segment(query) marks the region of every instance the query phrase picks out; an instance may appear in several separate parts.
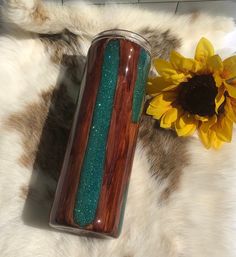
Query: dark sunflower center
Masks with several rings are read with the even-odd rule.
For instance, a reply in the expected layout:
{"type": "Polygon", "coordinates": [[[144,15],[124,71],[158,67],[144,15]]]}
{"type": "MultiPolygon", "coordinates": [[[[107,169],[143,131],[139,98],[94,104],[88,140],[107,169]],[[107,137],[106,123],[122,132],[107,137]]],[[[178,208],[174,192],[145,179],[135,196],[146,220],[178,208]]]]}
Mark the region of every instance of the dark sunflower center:
{"type": "Polygon", "coordinates": [[[187,81],[180,84],[180,89],[178,98],[178,102],[182,107],[185,111],[187,111],[192,114],[197,114],[201,116],[211,116],[215,114],[215,98],[217,94],[217,89],[215,81],[212,75],[197,75],[187,81]]]}

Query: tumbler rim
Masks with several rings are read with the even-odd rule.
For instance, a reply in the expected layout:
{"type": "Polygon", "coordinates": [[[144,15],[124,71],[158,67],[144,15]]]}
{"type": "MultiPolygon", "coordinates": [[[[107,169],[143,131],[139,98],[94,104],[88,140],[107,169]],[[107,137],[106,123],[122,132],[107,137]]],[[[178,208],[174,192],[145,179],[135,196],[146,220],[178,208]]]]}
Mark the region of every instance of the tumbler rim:
{"type": "Polygon", "coordinates": [[[138,33],[127,30],[121,29],[109,29],[111,30],[106,30],[101,32],[94,37],[92,41],[92,44],[99,40],[103,39],[104,38],[117,38],[126,39],[135,43],[141,46],[142,47],[151,55],[151,45],[149,41],[138,33]]]}

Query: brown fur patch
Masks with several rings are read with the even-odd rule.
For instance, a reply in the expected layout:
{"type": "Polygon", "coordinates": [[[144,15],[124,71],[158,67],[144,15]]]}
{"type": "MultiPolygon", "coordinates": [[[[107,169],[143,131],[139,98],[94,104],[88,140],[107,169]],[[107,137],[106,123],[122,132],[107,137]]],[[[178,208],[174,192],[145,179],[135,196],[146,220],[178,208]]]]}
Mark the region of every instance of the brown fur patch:
{"type": "Polygon", "coordinates": [[[27,199],[29,191],[29,187],[25,185],[23,186],[21,186],[20,189],[20,196],[19,194],[20,198],[21,198],[25,200],[26,199],[27,199]]]}
{"type": "Polygon", "coordinates": [[[42,133],[43,127],[49,108],[50,104],[50,100],[52,96],[52,90],[42,93],[39,102],[31,103],[25,107],[23,111],[14,114],[10,116],[6,124],[8,128],[16,130],[21,133],[22,137],[22,143],[24,150],[24,154],[20,157],[19,161],[21,165],[28,167],[33,165],[35,158],[39,141],[42,133]]]}
{"type": "MultiPolygon", "coordinates": [[[[188,156],[186,146],[188,140],[184,138],[179,138],[173,131],[161,129],[156,121],[149,116],[144,115],[142,118],[139,135],[139,139],[147,151],[149,161],[151,164],[151,171],[153,176],[158,177],[161,181],[165,180],[167,182],[167,186],[161,196],[162,200],[167,200],[171,194],[173,192],[178,188],[182,171],[185,166],[188,165],[188,156]]],[[[178,38],[169,30],[162,32],[159,30],[148,27],[142,29],[139,33],[145,37],[150,43],[152,47],[152,56],[161,58],[168,59],[171,51],[181,46],[181,40],[178,38]]]]}
{"type": "Polygon", "coordinates": [[[35,10],[32,14],[32,18],[38,23],[41,24],[45,22],[45,21],[49,19],[48,15],[46,11],[46,10],[41,2],[39,2],[35,10]]]}
{"type": "Polygon", "coordinates": [[[59,34],[44,35],[44,34],[40,35],[40,39],[44,46],[46,50],[50,55],[51,57],[51,61],[54,63],[59,64],[62,62],[64,55],[77,56],[80,50],[79,40],[79,36],[75,35],[67,30],[66,30],[59,34]]]}
{"type": "Polygon", "coordinates": [[[152,56],[161,58],[168,59],[171,50],[179,48],[181,45],[181,41],[179,38],[172,34],[171,30],[167,30],[163,32],[158,29],[154,29],[147,27],[140,30],[139,33],[147,39],[151,45],[152,51],[152,56]]]}
{"type": "Polygon", "coordinates": [[[191,21],[192,23],[196,22],[200,15],[200,12],[198,11],[194,11],[196,12],[192,13],[191,17],[191,21]]]}
{"type": "Polygon", "coordinates": [[[139,139],[146,150],[147,151],[148,159],[151,164],[151,172],[153,176],[158,178],[161,182],[165,180],[167,182],[167,186],[161,196],[162,200],[168,199],[171,194],[178,188],[183,168],[187,166],[189,162],[189,159],[186,147],[189,139],[178,137],[174,131],[161,129],[158,124],[152,117],[144,115],[142,118],[139,134],[139,139]]]}
{"type": "Polygon", "coordinates": [[[52,89],[47,92],[43,92],[39,101],[33,103],[29,103],[24,109],[23,111],[14,114],[9,117],[6,124],[8,129],[13,129],[19,132],[22,137],[23,153],[19,160],[19,163],[24,166],[28,167],[32,166],[39,167],[45,172],[49,173],[53,178],[57,177],[60,171],[69,132],[72,120],[75,105],[67,94],[67,90],[64,85],[60,89],[52,90],[52,89]]]}

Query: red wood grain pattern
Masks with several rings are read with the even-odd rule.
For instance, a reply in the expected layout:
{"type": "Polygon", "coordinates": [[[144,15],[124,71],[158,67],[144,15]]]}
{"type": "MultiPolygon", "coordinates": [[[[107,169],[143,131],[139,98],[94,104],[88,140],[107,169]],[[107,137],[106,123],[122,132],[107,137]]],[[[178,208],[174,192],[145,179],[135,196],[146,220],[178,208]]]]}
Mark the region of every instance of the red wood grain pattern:
{"type": "Polygon", "coordinates": [[[67,148],[65,159],[57,189],[56,197],[51,214],[51,224],[69,231],[73,230],[73,233],[84,234],[86,230],[92,232],[117,237],[119,233],[119,225],[121,216],[122,206],[125,199],[124,195],[128,185],[131,172],[139,125],[136,123],[132,123],[132,108],[134,89],[138,71],[137,69],[141,47],[135,43],[124,39],[119,39],[120,43],[120,59],[117,86],[114,100],[114,104],[108,137],[106,152],[106,157],[102,184],[96,217],[93,223],[81,229],[78,225],[74,223],[73,215],[81,170],[88,140],[98,88],[100,83],[104,50],[109,39],[104,39],[97,42],[90,48],[85,87],[82,99],[81,106],[77,108],[74,123],[67,148]]]}
{"type": "Polygon", "coordinates": [[[69,225],[79,227],[74,222],[73,217],[73,213],[76,195],[79,182],[80,172],[88,140],[90,127],[91,125],[96,98],[101,77],[101,73],[103,58],[103,54],[107,39],[104,39],[91,46],[88,56],[86,80],[85,83],[84,91],[80,107],[78,105],[74,119],[74,124],[71,132],[63,167],[62,170],[56,193],[57,199],[55,199],[54,207],[51,213],[51,217],[50,219],[52,224],[69,225]]]}
{"type": "Polygon", "coordinates": [[[128,184],[131,171],[138,130],[138,124],[132,123],[132,102],[137,73],[137,67],[141,48],[137,44],[124,40],[120,40],[120,62],[118,79],[110,127],[108,137],[106,152],[106,157],[102,187],[100,195],[99,204],[93,226],[94,231],[108,234],[115,237],[118,236],[120,217],[124,197],[123,197],[128,184]]]}

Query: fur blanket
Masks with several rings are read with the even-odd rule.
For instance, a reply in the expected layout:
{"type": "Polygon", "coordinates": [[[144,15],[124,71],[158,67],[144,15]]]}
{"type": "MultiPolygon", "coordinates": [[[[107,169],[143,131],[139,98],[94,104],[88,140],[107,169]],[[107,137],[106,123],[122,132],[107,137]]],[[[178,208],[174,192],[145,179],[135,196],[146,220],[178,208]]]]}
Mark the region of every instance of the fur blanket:
{"type": "Polygon", "coordinates": [[[46,4],[39,0],[5,0],[1,13],[0,56],[0,223],[0,257],[7,257],[158,257],[236,257],[236,221],[236,133],[231,144],[226,144],[221,151],[205,150],[197,138],[179,138],[171,131],[160,129],[148,116],[143,116],[134,161],[122,234],[118,239],[110,240],[91,239],[57,231],[48,226],[49,215],[68,137],[81,78],[88,48],[94,35],[106,29],[117,28],[132,30],[145,36],[151,43],[154,55],[167,58],[171,49],[178,49],[182,53],[191,56],[198,40],[203,36],[208,37],[222,54],[228,55],[235,51],[236,45],[230,45],[229,36],[236,26],[231,18],[213,17],[203,14],[176,16],[165,13],[153,13],[131,7],[101,7],[83,4],[71,7],[65,7],[46,4]]]}

